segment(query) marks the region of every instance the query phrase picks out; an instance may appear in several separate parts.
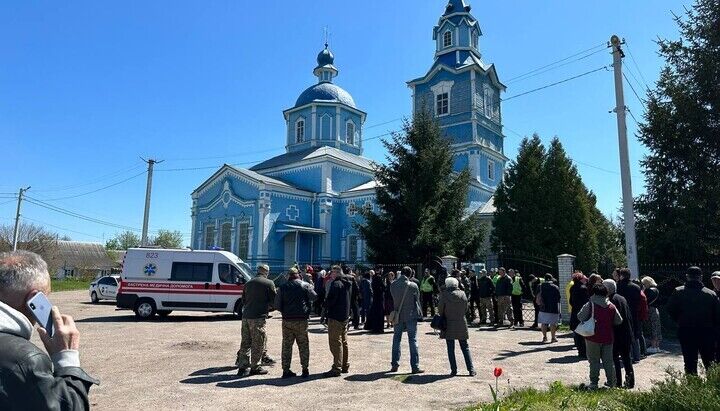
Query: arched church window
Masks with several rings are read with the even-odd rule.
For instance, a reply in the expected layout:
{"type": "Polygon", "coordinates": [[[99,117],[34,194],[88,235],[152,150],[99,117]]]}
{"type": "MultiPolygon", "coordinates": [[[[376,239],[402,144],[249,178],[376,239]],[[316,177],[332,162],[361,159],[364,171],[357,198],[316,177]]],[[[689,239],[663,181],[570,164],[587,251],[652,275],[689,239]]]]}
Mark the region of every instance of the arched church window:
{"type": "Polygon", "coordinates": [[[249,222],[245,221],[243,222],[239,222],[237,226],[238,235],[237,240],[237,256],[246,262],[249,252],[249,222]]]}
{"type": "Polygon", "coordinates": [[[221,227],[220,246],[223,250],[227,251],[231,251],[231,236],[232,222],[224,222],[221,227]]]}
{"type": "Polygon", "coordinates": [[[358,251],[357,236],[353,235],[351,235],[347,237],[348,247],[348,261],[350,262],[354,262],[358,260],[358,251]]]}
{"type": "Polygon", "coordinates": [[[446,48],[451,46],[452,44],[452,32],[448,30],[443,35],[443,48],[446,48]]]}
{"type": "Polygon", "coordinates": [[[215,245],[215,225],[212,223],[208,223],[205,228],[205,239],[204,243],[206,249],[209,249],[215,245]]]}
{"type": "Polygon", "coordinates": [[[295,137],[296,143],[300,143],[304,141],[305,128],[305,124],[304,120],[301,119],[296,122],[295,137]]]}
{"type": "Polygon", "coordinates": [[[354,145],[355,143],[355,124],[351,121],[346,124],[346,140],[347,144],[354,145]]]}

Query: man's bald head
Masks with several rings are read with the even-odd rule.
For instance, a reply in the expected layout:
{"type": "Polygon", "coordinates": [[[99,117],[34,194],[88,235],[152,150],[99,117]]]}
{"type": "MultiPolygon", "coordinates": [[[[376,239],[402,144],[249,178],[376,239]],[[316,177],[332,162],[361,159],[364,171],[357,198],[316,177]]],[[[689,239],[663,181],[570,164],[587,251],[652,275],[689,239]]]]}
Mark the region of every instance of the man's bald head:
{"type": "Polygon", "coordinates": [[[27,251],[0,252],[0,301],[1,301],[15,308],[19,308],[23,306],[25,302],[25,298],[33,291],[41,291],[47,294],[50,292],[50,278],[46,262],[37,254],[27,251]]]}

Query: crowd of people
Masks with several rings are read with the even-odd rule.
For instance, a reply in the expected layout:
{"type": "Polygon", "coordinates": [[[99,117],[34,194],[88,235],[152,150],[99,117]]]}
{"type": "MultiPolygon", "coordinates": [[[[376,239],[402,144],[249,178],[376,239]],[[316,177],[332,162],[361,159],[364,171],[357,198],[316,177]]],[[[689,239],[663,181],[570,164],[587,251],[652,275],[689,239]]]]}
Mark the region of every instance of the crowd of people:
{"type": "MultiPolygon", "coordinates": [[[[271,311],[278,310],[282,318],[282,378],[297,377],[292,370],[292,348],[297,343],[300,352],[301,377],[309,378],[310,356],[308,320],[315,313],[327,327],[328,345],[333,359],[326,377],[337,377],[350,371],[348,333],[350,327],[380,334],[391,326],[393,331],[390,372],[399,371],[403,335],[407,335],[411,373],[422,373],[417,339],[418,323],[426,319],[446,342],[450,375],[459,373],[454,349],[459,345],[468,375],[476,375],[468,342],[468,325],[474,322],[500,326],[508,319],[508,327],[523,326],[522,297],[530,293],[535,310],[534,327],[541,326],[544,342],[555,342],[557,326],[561,319],[561,293],[552,275],[548,274],[539,279],[529,275],[527,289],[518,271],[501,268],[489,275],[484,269],[476,275],[472,269],[427,271],[418,279],[415,271],[407,266],[395,272],[378,267],[361,275],[334,265],[328,272],[291,268],[279,288],[269,277],[269,266],[260,264],[255,277],[245,284],[240,346],[236,362],[239,377],[268,374],[264,366],[276,363],[267,354],[266,322],[271,311]]],[[[51,286],[47,265],[38,255],[25,251],[0,253],[0,355],[0,409],[89,409],[88,391],[97,381],[79,366],[79,333],[71,316],[61,314],[57,307],[52,308],[53,336],[39,326],[27,307],[28,301],[39,293],[50,294],[51,286]],[[35,326],[46,352],[29,341],[35,326]]],[[[658,286],[653,278],[644,277],[639,281],[633,280],[629,268],[615,270],[612,278],[604,279],[597,274],[585,275],[577,270],[566,290],[570,307],[570,323],[579,356],[588,361],[590,372],[590,389],[598,388],[600,369],[604,369],[607,386],[633,388],[635,384],[634,365],[646,355],[658,352],[661,339],[658,286]]],[[[712,274],[713,291],[703,285],[701,268],[689,267],[685,284],[675,289],[665,305],[665,311],[678,326],[678,335],[686,374],[698,374],[698,356],[706,369],[720,359],[720,271],[712,274]]]]}
{"type": "Polygon", "coordinates": [[[431,321],[446,343],[451,375],[458,374],[455,354],[456,340],[463,355],[468,374],[475,375],[467,339],[469,325],[516,328],[524,326],[523,297],[531,293],[536,311],[532,328],[541,328],[544,342],[557,342],[556,331],[561,318],[560,291],[551,273],[539,278],[530,275],[527,286],[517,270],[499,268],[490,273],[483,269],[477,273],[470,267],[450,271],[425,269],[420,279],[415,270],[407,266],[398,271],[388,270],[381,266],[360,273],[337,265],[326,271],[308,266],[303,269],[296,266],[290,269],[277,288],[274,282],[268,279],[269,266],[259,265],[256,278],[245,284],[241,350],[237,354],[238,374],[242,376],[267,374],[264,366],[276,362],[267,356],[265,322],[272,310],[278,310],[282,317],[282,355],[283,379],[298,376],[291,368],[292,345],[297,343],[300,353],[301,377],[308,377],[309,345],[307,336],[309,318],[314,314],[327,329],[329,346],[334,362],[325,374],[329,377],[339,376],[349,371],[347,332],[351,328],[378,335],[392,329],[391,373],[399,369],[403,335],[407,334],[411,373],[421,373],[417,339],[418,322],[431,321]]]}
{"type": "MultiPolygon", "coordinates": [[[[576,272],[568,288],[571,317],[570,326],[574,333],[575,345],[580,356],[587,359],[590,367],[590,389],[598,388],[601,366],[605,371],[606,386],[613,387],[635,388],[634,365],[649,354],[660,353],[659,345],[662,338],[659,305],[660,292],[653,277],[645,276],[640,281],[632,280],[632,272],[626,268],[614,270],[612,278],[604,279],[595,273],[586,278],[581,272],[576,272]],[[588,321],[592,322],[590,334],[587,325],[588,321]],[[649,334],[649,345],[645,335],[646,330],[649,334]]],[[[720,363],[720,300],[720,271],[712,274],[713,291],[702,284],[702,269],[694,266],[687,269],[685,285],[676,288],[668,299],[665,309],[669,316],[678,326],[677,334],[681,347],[686,375],[698,375],[698,355],[707,369],[715,363],[720,363]]]]}

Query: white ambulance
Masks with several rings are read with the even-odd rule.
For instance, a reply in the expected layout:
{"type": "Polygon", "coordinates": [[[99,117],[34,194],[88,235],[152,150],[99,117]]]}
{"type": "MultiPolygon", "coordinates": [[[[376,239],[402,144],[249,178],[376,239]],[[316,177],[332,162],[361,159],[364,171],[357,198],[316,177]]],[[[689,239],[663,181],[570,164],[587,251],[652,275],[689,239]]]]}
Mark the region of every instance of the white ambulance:
{"type": "Polygon", "coordinates": [[[224,251],[197,251],[186,249],[168,249],[135,248],[128,249],[124,259],[120,284],[117,294],[117,308],[133,310],[139,319],[148,319],[157,314],[163,318],[175,310],[215,312],[226,312],[241,316],[244,284],[254,276],[249,266],[232,253],[224,251]]]}

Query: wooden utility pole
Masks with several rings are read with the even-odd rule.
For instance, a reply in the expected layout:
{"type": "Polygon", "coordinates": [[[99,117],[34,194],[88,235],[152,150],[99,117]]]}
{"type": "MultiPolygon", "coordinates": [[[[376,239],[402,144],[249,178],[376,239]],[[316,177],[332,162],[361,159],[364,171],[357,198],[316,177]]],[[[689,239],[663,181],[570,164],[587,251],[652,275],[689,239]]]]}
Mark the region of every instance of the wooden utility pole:
{"type": "Polygon", "coordinates": [[[20,223],[21,210],[21,206],[23,198],[23,194],[31,188],[29,185],[27,188],[20,188],[18,195],[18,201],[16,211],[13,239],[13,251],[16,251],[18,242],[20,223]]]}

